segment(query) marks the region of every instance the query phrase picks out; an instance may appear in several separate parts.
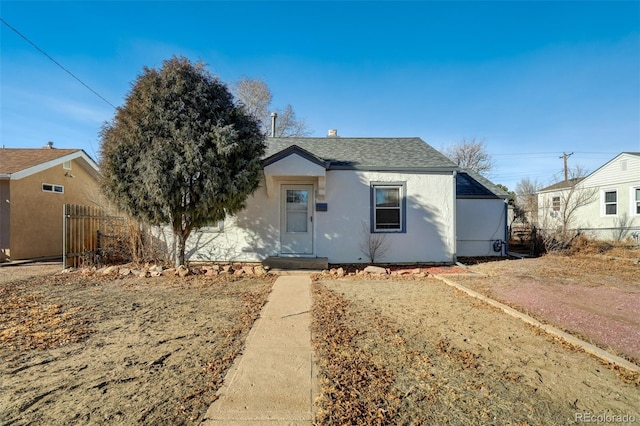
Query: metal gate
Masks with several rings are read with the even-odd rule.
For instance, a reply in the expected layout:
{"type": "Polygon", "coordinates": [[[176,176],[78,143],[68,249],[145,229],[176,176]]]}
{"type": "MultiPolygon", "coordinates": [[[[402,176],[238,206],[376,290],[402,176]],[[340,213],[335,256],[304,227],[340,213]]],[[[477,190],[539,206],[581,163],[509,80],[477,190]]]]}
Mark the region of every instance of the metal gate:
{"type": "Polygon", "coordinates": [[[106,258],[125,249],[125,219],[121,217],[108,215],[104,209],[91,206],[65,204],[63,212],[63,262],[64,268],[100,264],[107,260],[106,258]]]}

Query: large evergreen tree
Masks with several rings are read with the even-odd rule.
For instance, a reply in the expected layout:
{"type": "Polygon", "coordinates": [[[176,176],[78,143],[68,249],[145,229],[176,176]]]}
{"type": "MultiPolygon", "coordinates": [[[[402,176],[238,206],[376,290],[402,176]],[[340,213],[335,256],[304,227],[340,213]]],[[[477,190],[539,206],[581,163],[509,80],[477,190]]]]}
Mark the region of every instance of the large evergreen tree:
{"type": "Polygon", "coordinates": [[[207,71],[202,63],[192,63],[184,57],[174,57],[165,61],[160,69],[145,67],[133,84],[123,106],[118,108],[112,121],[104,125],[101,134],[101,168],[104,192],[118,207],[136,218],[152,225],[170,224],[177,242],[176,265],[185,264],[185,242],[193,230],[224,219],[227,214],[234,214],[243,208],[247,197],[258,188],[261,158],[265,151],[265,136],[258,121],[236,104],[226,85],[207,71]]]}

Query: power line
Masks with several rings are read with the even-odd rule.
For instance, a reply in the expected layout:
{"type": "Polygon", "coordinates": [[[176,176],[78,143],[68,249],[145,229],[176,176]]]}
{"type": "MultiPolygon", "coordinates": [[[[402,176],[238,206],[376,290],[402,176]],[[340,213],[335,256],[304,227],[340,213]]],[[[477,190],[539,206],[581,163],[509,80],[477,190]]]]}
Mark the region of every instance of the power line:
{"type": "Polygon", "coordinates": [[[42,49],[12,26],[2,18],[0,18],[0,21],[13,31],[30,44],[41,53],[59,67],[80,83],[106,103],[115,109],[118,108],[115,106],[76,76],[70,71],[54,59],[42,49]]]}

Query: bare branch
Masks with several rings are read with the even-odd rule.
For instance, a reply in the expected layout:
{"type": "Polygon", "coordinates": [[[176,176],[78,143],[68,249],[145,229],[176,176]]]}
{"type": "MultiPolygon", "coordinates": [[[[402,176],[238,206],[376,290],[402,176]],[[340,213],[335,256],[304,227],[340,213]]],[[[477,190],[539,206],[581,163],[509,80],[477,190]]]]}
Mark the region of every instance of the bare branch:
{"type": "Polygon", "coordinates": [[[445,149],[445,155],[460,167],[465,169],[469,169],[477,172],[483,174],[487,173],[493,169],[493,160],[486,150],[485,141],[478,141],[474,138],[468,139],[462,139],[462,141],[445,149]]]}
{"type": "Polygon", "coordinates": [[[297,137],[306,136],[311,133],[305,121],[297,118],[292,106],[288,103],[283,110],[271,107],[272,95],[270,90],[266,83],[258,79],[250,79],[245,77],[234,85],[234,94],[237,100],[248,114],[256,118],[261,124],[261,129],[266,135],[271,135],[271,121],[270,112],[277,112],[276,130],[275,133],[276,137],[297,137]]]}

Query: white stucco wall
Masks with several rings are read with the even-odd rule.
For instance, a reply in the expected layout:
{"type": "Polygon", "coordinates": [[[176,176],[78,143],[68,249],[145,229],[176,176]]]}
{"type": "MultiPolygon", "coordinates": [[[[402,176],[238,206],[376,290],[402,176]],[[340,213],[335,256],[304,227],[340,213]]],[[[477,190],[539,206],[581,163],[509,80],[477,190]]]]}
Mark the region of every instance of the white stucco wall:
{"type": "MultiPolygon", "coordinates": [[[[316,198],[313,202],[325,202],[328,207],[327,212],[314,212],[314,255],[328,258],[330,263],[366,263],[370,260],[361,251],[360,246],[367,236],[363,231],[363,224],[369,229],[370,212],[370,182],[406,182],[406,233],[393,233],[383,234],[389,248],[379,262],[427,262],[448,263],[455,259],[455,190],[453,174],[414,174],[331,170],[326,172],[326,196],[322,199],[316,198]]],[[[269,256],[277,256],[279,252],[280,210],[280,184],[313,183],[317,196],[319,177],[274,176],[275,190],[269,198],[264,183],[248,200],[246,209],[235,217],[225,219],[222,232],[207,229],[194,232],[187,242],[187,258],[191,260],[242,261],[260,261],[269,256]]]]}
{"type": "Polygon", "coordinates": [[[501,251],[493,251],[493,243],[497,240],[506,241],[505,216],[506,205],[504,199],[460,199],[456,200],[457,227],[457,256],[499,256],[505,254],[501,251]]]}
{"type": "Polygon", "coordinates": [[[452,174],[412,174],[373,172],[331,171],[327,173],[327,194],[328,212],[317,212],[317,255],[329,257],[329,263],[350,263],[369,262],[368,257],[362,252],[360,247],[366,237],[363,226],[368,230],[371,212],[370,199],[370,182],[406,182],[406,233],[389,233],[383,234],[389,248],[384,256],[379,259],[380,262],[452,262],[455,254],[454,219],[454,180],[452,174]]]}

